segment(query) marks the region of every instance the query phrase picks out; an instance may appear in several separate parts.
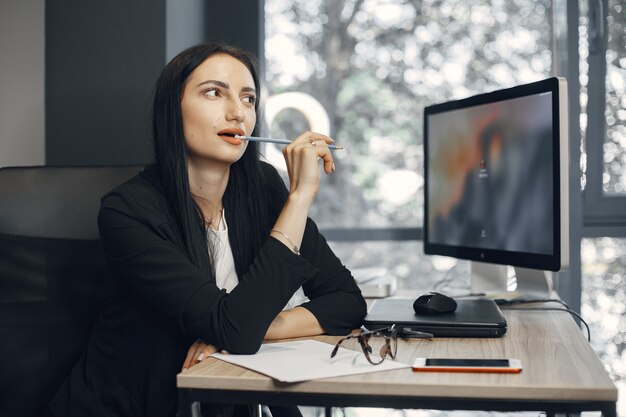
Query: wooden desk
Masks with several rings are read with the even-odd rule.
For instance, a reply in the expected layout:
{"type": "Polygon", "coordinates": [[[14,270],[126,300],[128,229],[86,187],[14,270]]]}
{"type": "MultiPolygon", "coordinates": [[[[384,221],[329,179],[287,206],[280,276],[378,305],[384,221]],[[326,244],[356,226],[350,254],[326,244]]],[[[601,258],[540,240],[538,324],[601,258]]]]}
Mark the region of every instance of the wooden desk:
{"type": "MultiPolygon", "coordinates": [[[[397,360],[409,363],[417,357],[508,358],[520,358],[524,369],[521,374],[420,373],[405,369],[309,381],[295,384],[280,383],[266,376],[211,358],[177,376],[179,390],[179,416],[189,415],[193,401],[223,403],[328,406],[346,406],[459,410],[528,411],[544,411],[550,414],[561,412],[600,411],[607,417],[616,417],[617,390],[600,361],[569,314],[565,312],[502,310],[508,322],[508,332],[504,337],[491,339],[441,338],[430,341],[424,340],[399,341],[397,360]]],[[[329,343],[329,356],[337,337],[323,336],[314,338],[329,343]]]]}

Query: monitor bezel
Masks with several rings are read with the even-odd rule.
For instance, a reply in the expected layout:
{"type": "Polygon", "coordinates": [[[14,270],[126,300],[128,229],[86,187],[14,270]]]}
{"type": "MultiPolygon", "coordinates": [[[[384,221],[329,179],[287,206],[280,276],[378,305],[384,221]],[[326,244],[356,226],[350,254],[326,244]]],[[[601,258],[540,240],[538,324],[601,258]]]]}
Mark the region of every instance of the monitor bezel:
{"type": "Polygon", "coordinates": [[[567,268],[569,246],[567,229],[569,221],[567,198],[567,104],[566,81],[558,76],[540,81],[499,90],[462,99],[431,105],[424,108],[424,137],[424,217],[423,221],[424,243],[424,253],[431,255],[440,255],[480,262],[508,265],[532,269],[558,271],[567,268]],[[429,186],[428,169],[429,165],[428,130],[428,116],[445,112],[538,94],[551,92],[553,125],[552,140],[553,162],[553,210],[554,228],[553,232],[554,253],[550,254],[499,250],[434,243],[429,242],[428,210],[429,186]]]}

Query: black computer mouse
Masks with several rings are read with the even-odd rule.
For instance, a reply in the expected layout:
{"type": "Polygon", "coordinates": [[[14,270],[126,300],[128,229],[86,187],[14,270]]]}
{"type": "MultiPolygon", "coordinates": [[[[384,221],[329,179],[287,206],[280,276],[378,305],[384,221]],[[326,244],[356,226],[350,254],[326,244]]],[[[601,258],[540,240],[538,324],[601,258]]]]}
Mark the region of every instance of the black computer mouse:
{"type": "Polygon", "coordinates": [[[436,292],[431,292],[420,296],[413,302],[413,307],[416,314],[433,315],[454,312],[457,307],[457,302],[452,298],[436,292]]]}

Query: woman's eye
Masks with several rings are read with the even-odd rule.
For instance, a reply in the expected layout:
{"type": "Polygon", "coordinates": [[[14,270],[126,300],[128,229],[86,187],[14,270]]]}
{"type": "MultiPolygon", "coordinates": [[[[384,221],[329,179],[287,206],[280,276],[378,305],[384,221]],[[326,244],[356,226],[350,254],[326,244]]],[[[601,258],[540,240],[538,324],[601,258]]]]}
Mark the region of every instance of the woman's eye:
{"type": "Polygon", "coordinates": [[[243,99],[246,103],[251,104],[255,104],[256,102],[256,97],[254,96],[245,96],[243,99]]]}
{"type": "Polygon", "coordinates": [[[213,97],[217,97],[218,95],[218,89],[214,88],[210,88],[212,89],[205,90],[204,93],[205,95],[213,97]]]}

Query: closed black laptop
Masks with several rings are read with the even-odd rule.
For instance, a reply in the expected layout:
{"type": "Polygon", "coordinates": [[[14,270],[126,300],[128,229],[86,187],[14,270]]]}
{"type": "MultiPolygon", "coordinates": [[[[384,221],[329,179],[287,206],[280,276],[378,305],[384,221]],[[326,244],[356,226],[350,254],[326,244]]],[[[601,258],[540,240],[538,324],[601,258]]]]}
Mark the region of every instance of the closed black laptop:
{"type": "Polygon", "coordinates": [[[413,309],[413,299],[380,299],[374,301],[364,320],[364,327],[370,330],[387,327],[395,323],[400,335],[409,336],[404,330],[432,333],[435,337],[501,337],[507,332],[507,323],[500,310],[494,301],[489,299],[457,299],[457,308],[455,312],[436,315],[417,315],[413,309]]]}

